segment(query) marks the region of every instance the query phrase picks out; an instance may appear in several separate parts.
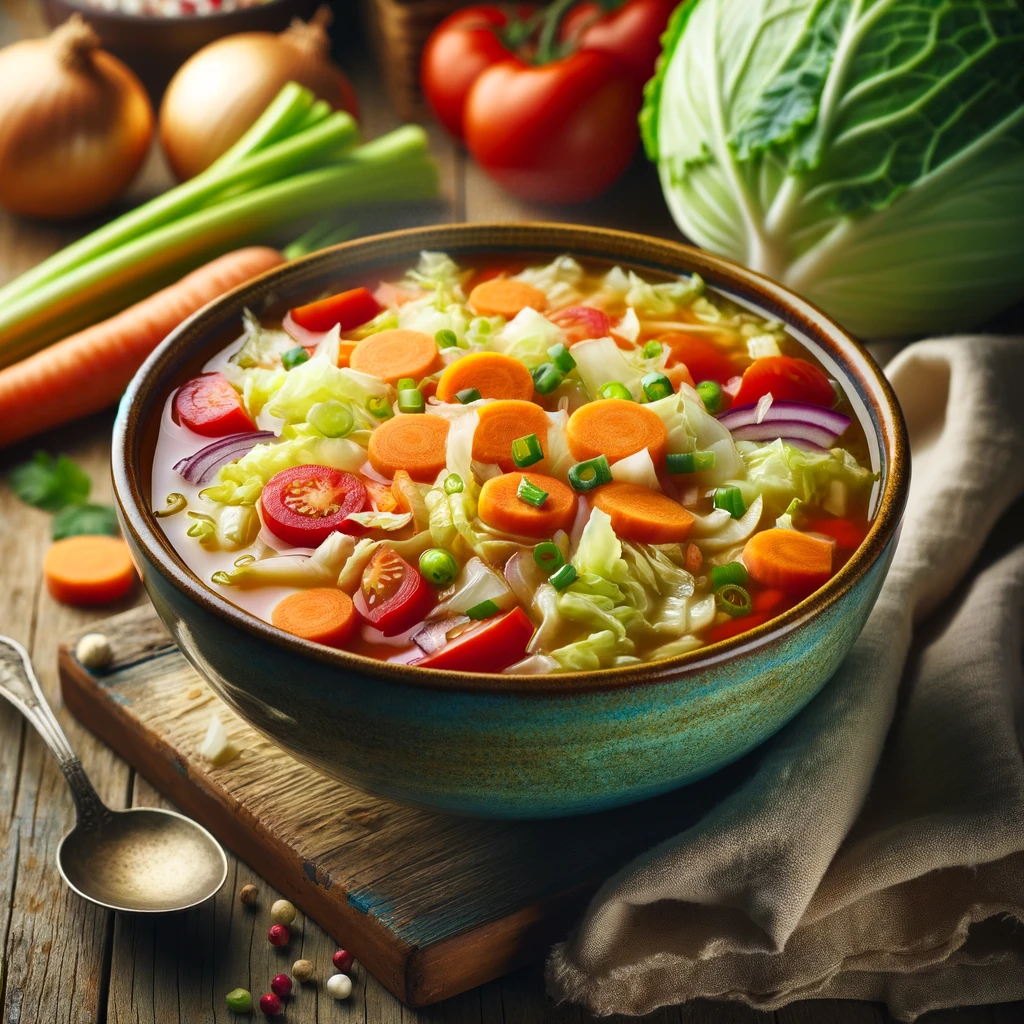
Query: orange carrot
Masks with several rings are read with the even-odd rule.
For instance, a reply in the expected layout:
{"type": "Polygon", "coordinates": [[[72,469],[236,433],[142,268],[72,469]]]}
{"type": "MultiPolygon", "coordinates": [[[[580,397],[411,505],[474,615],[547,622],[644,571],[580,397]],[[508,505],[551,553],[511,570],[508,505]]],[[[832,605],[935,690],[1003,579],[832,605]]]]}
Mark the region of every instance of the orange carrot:
{"type": "Polygon", "coordinates": [[[509,319],[513,317],[526,307],[530,307],[541,313],[547,308],[547,298],[544,292],[537,288],[524,282],[507,278],[496,278],[479,283],[473,288],[469,297],[469,304],[479,316],[494,316],[499,315],[509,319]]]}
{"type": "Polygon", "coordinates": [[[85,606],[106,604],[122,597],[132,588],[135,578],[135,570],[127,545],[122,539],[103,535],[83,535],[65,538],[54,543],[44,556],[44,578],[50,593],[57,600],[70,605],[85,606]]]}
{"type": "Polygon", "coordinates": [[[547,467],[546,460],[548,452],[547,436],[549,424],[548,417],[540,407],[531,402],[516,400],[497,401],[480,409],[479,422],[473,437],[472,458],[477,461],[497,465],[505,472],[511,472],[517,469],[511,454],[512,441],[536,433],[545,458],[529,468],[533,471],[543,473],[547,467]]]}
{"type": "Polygon", "coordinates": [[[342,590],[326,587],[298,591],[284,598],[274,607],[271,617],[272,624],[278,628],[304,639],[330,646],[339,646],[352,634],[357,618],[352,599],[342,590]]]}
{"type": "Polygon", "coordinates": [[[605,454],[611,464],[647,448],[656,467],[664,461],[667,442],[667,432],[663,421],[653,412],[636,403],[619,399],[606,399],[589,403],[576,410],[569,419],[567,426],[567,438],[568,446],[574,458],[581,462],[605,454]]]}
{"type": "Polygon", "coordinates": [[[437,384],[436,397],[443,402],[454,402],[459,391],[475,387],[482,398],[490,398],[529,401],[534,395],[533,379],[525,364],[514,358],[497,352],[478,352],[465,355],[450,365],[441,376],[437,384]]]}
{"type": "Polygon", "coordinates": [[[750,576],[760,584],[796,596],[806,596],[827,582],[832,573],[832,544],[790,529],[772,528],[753,535],[746,543],[743,553],[743,561],[750,576]]]}
{"type": "Polygon", "coordinates": [[[594,505],[610,516],[612,526],[618,536],[625,540],[655,544],[680,542],[686,540],[694,521],[693,515],[682,506],[665,495],[633,483],[614,481],[597,488],[594,492],[594,505]]]}
{"type": "Polygon", "coordinates": [[[696,544],[688,543],[685,548],[684,563],[684,567],[693,575],[699,574],[703,564],[703,555],[700,549],[696,544]]]}
{"type": "Polygon", "coordinates": [[[252,247],[234,251],[201,267],[170,286],[105,321],[78,332],[5,369],[0,370],[0,446],[5,445],[100,410],[117,400],[143,361],[171,330],[207,303],[249,279],[283,262],[283,257],[272,248],[252,247]]]}
{"type": "Polygon", "coordinates": [[[422,332],[405,329],[391,329],[372,335],[361,341],[350,354],[349,365],[352,369],[375,376],[393,384],[403,378],[412,378],[417,381],[436,370],[441,363],[434,338],[422,332]]]}
{"type": "Polygon", "coordinates": [[[576,515],[578,501],[574,490],[556,478],[536,473],[516,471],[486,480],[481,490],[478,507],[479,518],[494,529],[513,534],[536,538],[549,538],[558,530],[570,531],[576,515]],[[536,507],[517,496],[518,489],[523,478],[548,493],[542,507],[536,507]]]}
{"type": "MultiPolygon", "coordinates": [[[[340,367],[349,367],[352,355],[359,342],[340,339],[339,344],[339,352],[337,364],[340,367]]],[[[314,354],[315,350],[310,352],[310,356],[314,354]]]]}
{"type": "Polygon", "coordinates": [[[415,481],[432,483],[446,464],[446,445],[449,423],[441,417],[427,414],[410,414],[397,416],[385,422],[371,433],[368,445],[368,456],[370,463],[376,471],[390,478],[403,468],[415,481]]]}

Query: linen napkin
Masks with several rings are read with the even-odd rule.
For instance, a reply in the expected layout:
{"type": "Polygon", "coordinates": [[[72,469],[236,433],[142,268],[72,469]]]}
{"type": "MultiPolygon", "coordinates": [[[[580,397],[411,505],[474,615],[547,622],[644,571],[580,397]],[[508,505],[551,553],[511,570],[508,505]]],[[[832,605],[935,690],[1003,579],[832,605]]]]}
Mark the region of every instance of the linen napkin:
{"type": "Polygon", "coordinates": [[[1024,690],[1021,662],[1024,609],[1024,501],[1012,506],[1024,493],[1024,338],[974,336],[919,342],[899,354],[887,368],[910,429],[913,477],[902,537],[876,606],[848,659],[818,697],[766,746],[750,777],[701,820],[627,865],[598,891],[574,933],[549,957],[548,989],[556,999],[584,1003],[594,1014],[638,1013],[700,997],[736,999],[767,1011],[806,997],[882,1000],[896,1018],[909,1021],[929,1009],[1024,998],[1024,690]]]}

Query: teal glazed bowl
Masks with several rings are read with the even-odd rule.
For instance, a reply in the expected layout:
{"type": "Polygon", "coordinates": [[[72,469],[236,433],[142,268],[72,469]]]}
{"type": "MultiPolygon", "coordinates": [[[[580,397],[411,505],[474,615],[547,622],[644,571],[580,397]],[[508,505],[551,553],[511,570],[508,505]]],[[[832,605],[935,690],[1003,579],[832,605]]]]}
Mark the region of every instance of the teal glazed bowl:
{"type": "Polygon", "coordinates": [[[801,710],[831,677],[864,626],[891,561],[910,480],[905,425],[889,385],[868,354],[824,314],[779,285],[720,258],[680,244],[620,232],[547,224],[464,224],[409,230],[350,242],[278,268],[208,305],[169,336],[144,364],[123,399],[113,437],[113,482],[123,529],[155,608],[190,662],[234,711],[301,761],[366,792],[439,811],[497,818],[540,818],[593,812],[646,799],[712,773],[762,743],[801,710]],[[782,320],[846,388],[867,435],[873,467],[878,473],[871,530],[857,553],[827,585],[778,618],[735,638],[674,658],[633,667],[535,677],[457,673],[390,664],[302,641],[235,607],[191,573],[165,538],[151,510],[159,504],[150,490],[151,465],[162,405],[172,389],[235,336],[244,307],[260,313],[296,305],[329,287],[338,289],[372,281],[381,272],[413,261],[422,249],[445,250],[457,259],[496,254],[546,259],[563,252],[650,272],[697,272],[717,291],[782,320]]]}

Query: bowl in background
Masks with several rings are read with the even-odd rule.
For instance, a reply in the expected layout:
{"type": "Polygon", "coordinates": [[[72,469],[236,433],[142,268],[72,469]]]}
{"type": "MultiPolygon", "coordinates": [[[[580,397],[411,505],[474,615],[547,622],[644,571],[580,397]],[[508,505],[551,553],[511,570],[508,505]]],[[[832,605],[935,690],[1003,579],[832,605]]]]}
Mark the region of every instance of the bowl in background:
{"type": "Polygon", "coordinates": [[[237,713],[299,759],[338,779],[381,796],[441,811],[502,818],[538,818],[595,811],[649,798],[713,772],[759,745],[799,712],[830,678],[855,641],[874,603],[893,554],[909,483],[909,455],[903,419],[887,381],[869,355],[831,320],[781,286],[723,259],[677,243],[614,231],[548,224],[465,224],[407,230],[349,242],[273,270],[207,306],[170,335],[143,365],[122,401],[114,431],[112,459],[115,494],[123,529],[154,605],[187,658],[237,713]],[[366,282],[384,270],[412,263],[422,249],[443,250],[459,261],[477,254],[548,260],[563,252],[647,271],[700,273],[711,288],[782,320],[844,386],[868,438],[873,468],[879,472],[872,529],[858,551],[827,585],[783,615],[738,637],[675,658],[625,668],[536,676],[453,673],[386,663],[306,642],[241,611],[191,573],[171,546],[150,510],[163,502],[150,489],[151,463],[163,404],[173,388],[238,334],[241,311],[291,307],[329,288],[337,290],[366,282]]]}

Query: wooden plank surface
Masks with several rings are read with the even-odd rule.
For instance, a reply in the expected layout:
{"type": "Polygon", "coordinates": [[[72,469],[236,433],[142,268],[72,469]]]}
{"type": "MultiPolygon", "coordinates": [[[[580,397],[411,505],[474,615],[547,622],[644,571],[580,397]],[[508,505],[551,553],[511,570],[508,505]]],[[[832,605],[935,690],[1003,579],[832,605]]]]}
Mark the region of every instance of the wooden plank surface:
{"type": "MultiPolygon", "coordinates": [[[[286,957],[264,940],[262,921],[235,899],[238,888],[250,880],[259,886],[264,907],[280,894],[246,864],[229,855],[229,882],[215,900],[179,916],[150,918],[107,913],[85,905],[61,885],[53,865],[54,846],[71,822],[71,805],[58,772],[15,711],[0,703],[0,1020],[7,1024],[99,1024],[203,1024],[238,1020],[224,1008],[223,993],[238,985],[262,993],[270,976],[300,953],[324,971],[335,945],[317,925],[304,921],[286,957]]],[[[48,543],[49,517],[18,503],[4,483],[0,488],[0,630],[24,643],[32,655],[42,685],[102,795],[115,806],[163,804],[163,798],[84,729],[61,707],[56,668],[56,640],[96,616],[56,605],[40,586],[42,556],[48,543]]],[[[556,1007],[544,994],[540,966],[534,965],[475,990],[419,1011],[408,1010],[365,971],[357,969],[352,999],[337,1004],[318,986],[302,987],[283,1018],[292,1023],[349,1022],[356,1024],[579,1024],[591,1018],[578,1007],[556,1007]]],[[[434,130],[431,137],[442,167],[445,203],[421,208],[406,221],[556,219],[600,223],[675,237],[652,170],[639,163],[607,197],[581,208],[563,210],[519,204],[505,196],[434,130]]],[[[699,1002],[657,1012],[646,1019],[654,1024],[878,1024],[890,1018],[875,1004],[809,1001],[767,1015],[733,1004],[699,1002]]],[[[0,474],[39,447],[71,454],[91,471],[98,500],[108,498],[107,463],[111,416],[106,414],[0,453],[0,474]]],[[[0,214],[0,284],[16,275],[82,232],[87,226],[57,227],[30,223],[0,214]]],[[[1,0],[0,45],[43,31],[35,0],[1,0]]],[[[927,1014],[923,1024],[1015,1024],[1024,1020],[1024,1004],[927,1014]]],[[[391,125],[378,87],[365,77],[358,82],[370,136],[391,125]]],[[[155,193],[168,180],[160,160],[154,159],[132,191],[138,197],[155,193]]],[[[121,608],[145,602],[137,592],[121,608]]],[[[635,1018],[609,1018],[616,1024],[635,1018]]]]}

